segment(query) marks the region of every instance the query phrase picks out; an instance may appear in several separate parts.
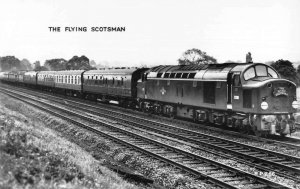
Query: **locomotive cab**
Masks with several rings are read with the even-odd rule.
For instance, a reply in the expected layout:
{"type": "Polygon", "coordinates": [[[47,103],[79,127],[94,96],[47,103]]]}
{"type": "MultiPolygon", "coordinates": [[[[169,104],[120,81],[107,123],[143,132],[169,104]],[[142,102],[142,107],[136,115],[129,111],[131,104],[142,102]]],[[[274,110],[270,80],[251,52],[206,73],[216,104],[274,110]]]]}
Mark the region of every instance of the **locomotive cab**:
{"type": "Polygon", "coordinates": [[[272,68],[264,64],[253,64],[243,70],[239,76],[239,78],[233,78],[233,88],[232,92],[233,100],[232,99],[233,110],[237,112],[245,113],[248,117],[246,121],[250,126],[254,132],[261,134],[263,133],[268,134],[272,134],[277,133],[282,135],[291,134],[294,130],[294,122],[293,113],[295,113],[298,106],[296,99],[296,85],[292,82],[285,79],[281,79],[278,73],[272,68]],[[238,79],[241,80],[237,82],[238,79]]]}

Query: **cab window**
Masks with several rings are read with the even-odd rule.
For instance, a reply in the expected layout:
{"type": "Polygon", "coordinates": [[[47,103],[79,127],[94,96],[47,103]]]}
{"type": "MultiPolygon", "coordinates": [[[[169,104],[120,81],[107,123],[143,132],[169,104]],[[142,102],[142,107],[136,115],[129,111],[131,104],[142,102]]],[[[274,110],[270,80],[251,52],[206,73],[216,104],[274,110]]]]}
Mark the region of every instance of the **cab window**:
{"type": "Polygon", "coordinates": [[[256,69],[256,73],[257,77],[267,77],[267,71],[266,66],[262,65],[259,65],[255,67],[256,69]]]}
{"type": "Polygon", "coordinates": [[[247,80],[248,80],[255,77],[255,71],[253,67],[249,68],[244,74],[244,79],[247,80]]]}
{"type": "Polygon", "coordinates": [[[273,70],[274,69],[268,68],[268,76],[272,77],[273,78],[278,78],[278,77],[277,73],[273,70]]]}
{"type": "Polygon", "coordinates": [[[247,80],[258,77],[268,77],[277,78],[279,77],[277,73],[271,68],[264,65],[256,65],[255,67],[251,67],[245,71],[244,75],[244,79],[247,80]]]}

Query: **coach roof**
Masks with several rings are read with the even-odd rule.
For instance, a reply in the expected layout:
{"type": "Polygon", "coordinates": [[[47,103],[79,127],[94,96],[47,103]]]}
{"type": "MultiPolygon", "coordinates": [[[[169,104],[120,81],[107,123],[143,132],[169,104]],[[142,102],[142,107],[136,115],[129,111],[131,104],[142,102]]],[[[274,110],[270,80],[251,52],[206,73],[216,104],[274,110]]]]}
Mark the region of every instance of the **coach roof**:
{"type": "Polygon", "coordinates": [[[86,71],[84,74],[85,75],[121,75],[119,74],[126,75],[131,74],[139,68],[114,68],[112,69],[95,70],[86,71]]]}
{"type": "Polygon", "coordinates": [[[55,75],[80,75],[85,71],[83,70],[69,70],[65,71],[56,71],[55,75]]]}

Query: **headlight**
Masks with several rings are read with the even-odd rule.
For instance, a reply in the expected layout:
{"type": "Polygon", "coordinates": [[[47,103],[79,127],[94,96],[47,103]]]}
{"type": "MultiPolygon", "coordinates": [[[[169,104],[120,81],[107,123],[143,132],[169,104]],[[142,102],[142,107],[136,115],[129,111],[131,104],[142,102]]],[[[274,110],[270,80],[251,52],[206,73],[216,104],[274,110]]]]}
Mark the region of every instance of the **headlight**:
{"type": "Polygon", "coordinates": [[[300,104],[296,101],[293,101],[292,103],[292,107],[295,109],[297,109],[299,105],[300,104]]]}
{"type": "Polygon", "coordinates": [[[268,103],[264,101],[264,102],[261,103],[261,109],[265,110],[268,109],[268,103]]]}

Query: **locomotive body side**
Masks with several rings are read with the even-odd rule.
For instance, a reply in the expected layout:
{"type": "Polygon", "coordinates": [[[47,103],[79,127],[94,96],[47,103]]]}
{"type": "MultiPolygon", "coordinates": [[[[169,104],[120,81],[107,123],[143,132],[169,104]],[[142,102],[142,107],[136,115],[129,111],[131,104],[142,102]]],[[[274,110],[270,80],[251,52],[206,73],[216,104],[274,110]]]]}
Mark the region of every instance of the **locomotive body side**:
{"type": "Polygon", "coordinates": [[[208,109],[221,110],[227,110],[227,75],[234,65],[232,64],[227,64],[221,65],[210,66],[206,65],[193,67],[189,66],[162,66],[159,68],[153,68],[143,77],[144,83],[139,84],[140,89],[138,89],[139,93],[138,97],[142,99],[142,107],[158,113],[162,112],[171,116],[175,115],[181,117],[196,119],[196,113],[202,111],[196,108],[200,107],[204,110],[208,109]]]}

